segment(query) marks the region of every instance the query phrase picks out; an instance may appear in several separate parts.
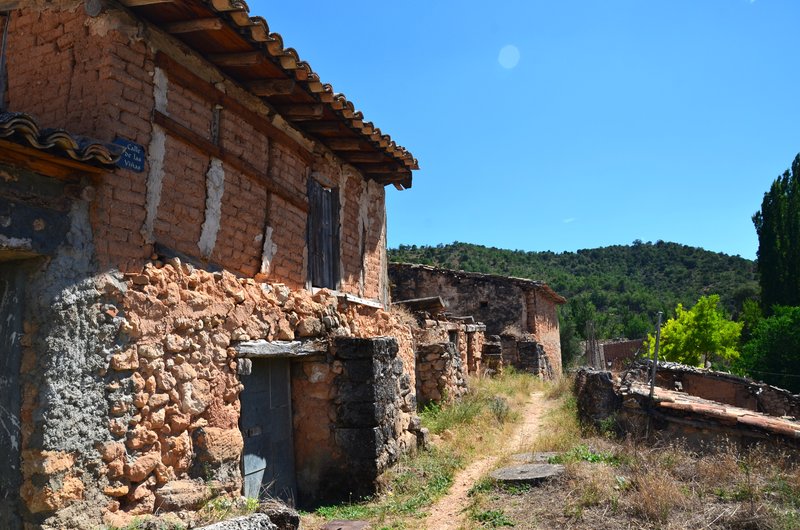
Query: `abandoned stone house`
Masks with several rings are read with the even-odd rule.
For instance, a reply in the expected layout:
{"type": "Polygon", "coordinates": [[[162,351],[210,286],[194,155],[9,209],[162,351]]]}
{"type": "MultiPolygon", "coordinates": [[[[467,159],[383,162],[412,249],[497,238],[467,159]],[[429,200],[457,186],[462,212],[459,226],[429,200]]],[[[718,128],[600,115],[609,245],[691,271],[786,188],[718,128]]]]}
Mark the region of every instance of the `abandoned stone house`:
{"type": "Polygon", "coordinates": [[[371,494],[382,471],[425,438],[415,414],[415,361],[410,330],[387,311],[385,185],[408,189],[417,160],[364,118],[344,96],[334,93],[262,19],[250,16],[243,1],[230,0],[0,0],[3,21],[2,100],[6,112],[0,119],[0,433],[0,527],[94,528],[103,523],[122,526],[134,516],[170,512],[189,513],[214,494],[276,495],[304,505],[371,494]]]}
{"type": "MultiPolygon", "coordinates": [[[[486,336],[498,336],[503,362],[524,370],[551,377],[560,375],[562,370],[560,340],[557,307],[567,302],[544,282],[518,278],[450,270],[415,264],[392,263],[388,266],[393,300],[402,300],[440,296],[452,315],[468,315],[485,325],[486,336]]],[[[487,346],[491,344],[487,337],[487,346]]]]}

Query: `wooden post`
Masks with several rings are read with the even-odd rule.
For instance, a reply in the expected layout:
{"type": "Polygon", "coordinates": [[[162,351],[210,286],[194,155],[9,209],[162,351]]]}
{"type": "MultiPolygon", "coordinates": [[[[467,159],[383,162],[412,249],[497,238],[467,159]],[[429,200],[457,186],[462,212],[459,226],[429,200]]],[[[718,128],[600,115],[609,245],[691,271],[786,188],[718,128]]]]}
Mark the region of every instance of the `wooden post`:
{"type": "Polygon", "coordinates": [[[651,372],[650,391],[649,396],[651,403],[654,396],[654,389],[657,369],[658,355],[660,339],[660,332],[662,317],[662,312],[659,311],[657,315],[656,339],[653,357],[653,363],[651,372]]]}

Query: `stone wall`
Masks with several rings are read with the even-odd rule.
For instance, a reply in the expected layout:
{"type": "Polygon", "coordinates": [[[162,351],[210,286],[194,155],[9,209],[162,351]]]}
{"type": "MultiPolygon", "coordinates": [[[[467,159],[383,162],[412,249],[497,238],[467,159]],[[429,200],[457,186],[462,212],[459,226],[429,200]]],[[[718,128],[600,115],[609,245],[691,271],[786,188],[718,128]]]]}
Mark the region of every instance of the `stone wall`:
{"type": "Polygon", "coordinates": [[[447,402],[455,400],[467,393],[466,368],[462,362],[461,356],[456,350],[456,345],[450,342],[421,345],[416,350],[417,381],[416,385],[417,400],[422,405],[432,402],[447,402]]]}
{"type": "Polygon", "coordinates": [[[758,445],[795,454],[800,448],[800,423],[791,418],[771,416],[765,413],[715,401],[662,386],[660,380],[651,398],[649,384],[641,380],[635,372],[627,372],[623,379],[615,378],[611,372],[582,369],[576,373],[575,387],[579,416],[582,422],[606,432],[610,430],[635,437],[663,441],[677,440],[694,450],[703,451],[731,444],[746,448],[758,445]]]}
{"type": "Polygon", "coordinates": [[[485,326],[481,323],[467,323],[457,320],[423,318],[431,315],[421,315],[417,326],[411,328],[415,343],[416,363],[416,394],[418,403],[422,404],[430,402],[450,402],[464,395],[468,390],[468,375],[481,376],[485,326]]]}
{"type": "Polygon", "coordinates": [[[326,359],[298,363],[292,383],[296,457],[301,499],[311,503],[336,493],[326,485],[330,470],[313,468],[319,462],[345,469],[359,458],[364,459],[356,493],[367,494],[379,476],[401,453],[415,448],[420,426],[414,416],[413,380],[405,366],[413,362],[410,333],[381,310],[339,302],[337,297],[324,290],[312,296],[306,291],[293,292],[282,285],[239,279],[227,272],[210,273],[173,259],[169,264],[150,266],[126,279],[102,276],[80,281],[66,291],[55,290],[70,269],[56,268],[44,284],[54,292],[45,297],[34,281],[33,294],[40,301],[29,309],[23,366],[35,366],[26,376],[23,409],[23,499],[32,519],[89,529],[103,516],[108,523],[121,525],[134,516],[196,508],[213,494],[240,492],[242,437],[238,427],[240,382],[234,342],[253,339],[267,340],[337,336],[400,336],[404,349],[393,339],[339,342],[326,359]],[[353,442],[342,429],[366,429],[374,429],[377,453],[350,454],[353,442]],[[364,407],[371,407],[373,425],[362,424],[364,407]],[[374,393],[359,399],[359,390],[374,393]],[[96,322],[93,333],[84,322],[96,322]],[[70,307],[59,305],[64,296],[70,307]]]}

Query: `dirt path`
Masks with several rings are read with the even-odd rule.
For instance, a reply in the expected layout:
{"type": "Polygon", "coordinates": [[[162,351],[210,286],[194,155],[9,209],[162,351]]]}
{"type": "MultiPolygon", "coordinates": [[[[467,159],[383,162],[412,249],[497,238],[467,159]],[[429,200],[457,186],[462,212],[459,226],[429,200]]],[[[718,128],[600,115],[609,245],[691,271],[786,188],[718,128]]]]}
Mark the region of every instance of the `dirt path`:
{"type": "Polygon", "coordinates": [[[541,426],[543,416],[555,403],[546,399],[543,392],[536,392],[531,394],[522,411],[523,420],[516,427],[512,435],[504,440],[504,443],[489,455],[475,461],[456,474],[454,478],[454,483],[448,494],[431,507],[430,513],[424,522],[424,527],[428,530],[453,530],[460,527],[464,517],[463,511],[469,503],[468,492],[477,481],[494,467],[499,460],[505,455],[523,452],[538,432],[541,426]]]}

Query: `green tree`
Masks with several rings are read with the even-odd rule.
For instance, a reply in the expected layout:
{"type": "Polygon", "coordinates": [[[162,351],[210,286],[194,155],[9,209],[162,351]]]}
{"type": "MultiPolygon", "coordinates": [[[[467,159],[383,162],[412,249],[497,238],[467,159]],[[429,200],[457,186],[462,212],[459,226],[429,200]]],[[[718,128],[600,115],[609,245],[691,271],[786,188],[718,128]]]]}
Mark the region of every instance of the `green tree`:
{"type": "MultiPolygon", "coordinates": [[[[728,320],[720,307],[720,299],[718,295],[702,296],[692,309],[686,310],[681,303],[677,305],[675,318],[671,318],[662,326],[659,357],[664,359],[694,366],[703,366],[709,361],[717,365],[728,365],[739,357],[738,347],[742,324],[728,320]]],[[[647,335],[651,355],[656,344],[652,335],[647,335]]]]}
{"type": "Polygon", "coordinates": [[[790,168],[773,182],[769,191],[765,193],[760,210],[752,218],[759,238],[758,259],[757,265],[760,277],[762,308],[769,315],[773,305],[799,306],[800,300],[800,154],[797,154],[790,168]]]}
{"type": "Polygon", "coordinates": [[[774,306],[773,315],[760,321],[753,331],[751,339],[744,347],[742,362],[743,368],[755,378],[795,392],[800,392],[800,307],[792,307],[774,306]]]}

